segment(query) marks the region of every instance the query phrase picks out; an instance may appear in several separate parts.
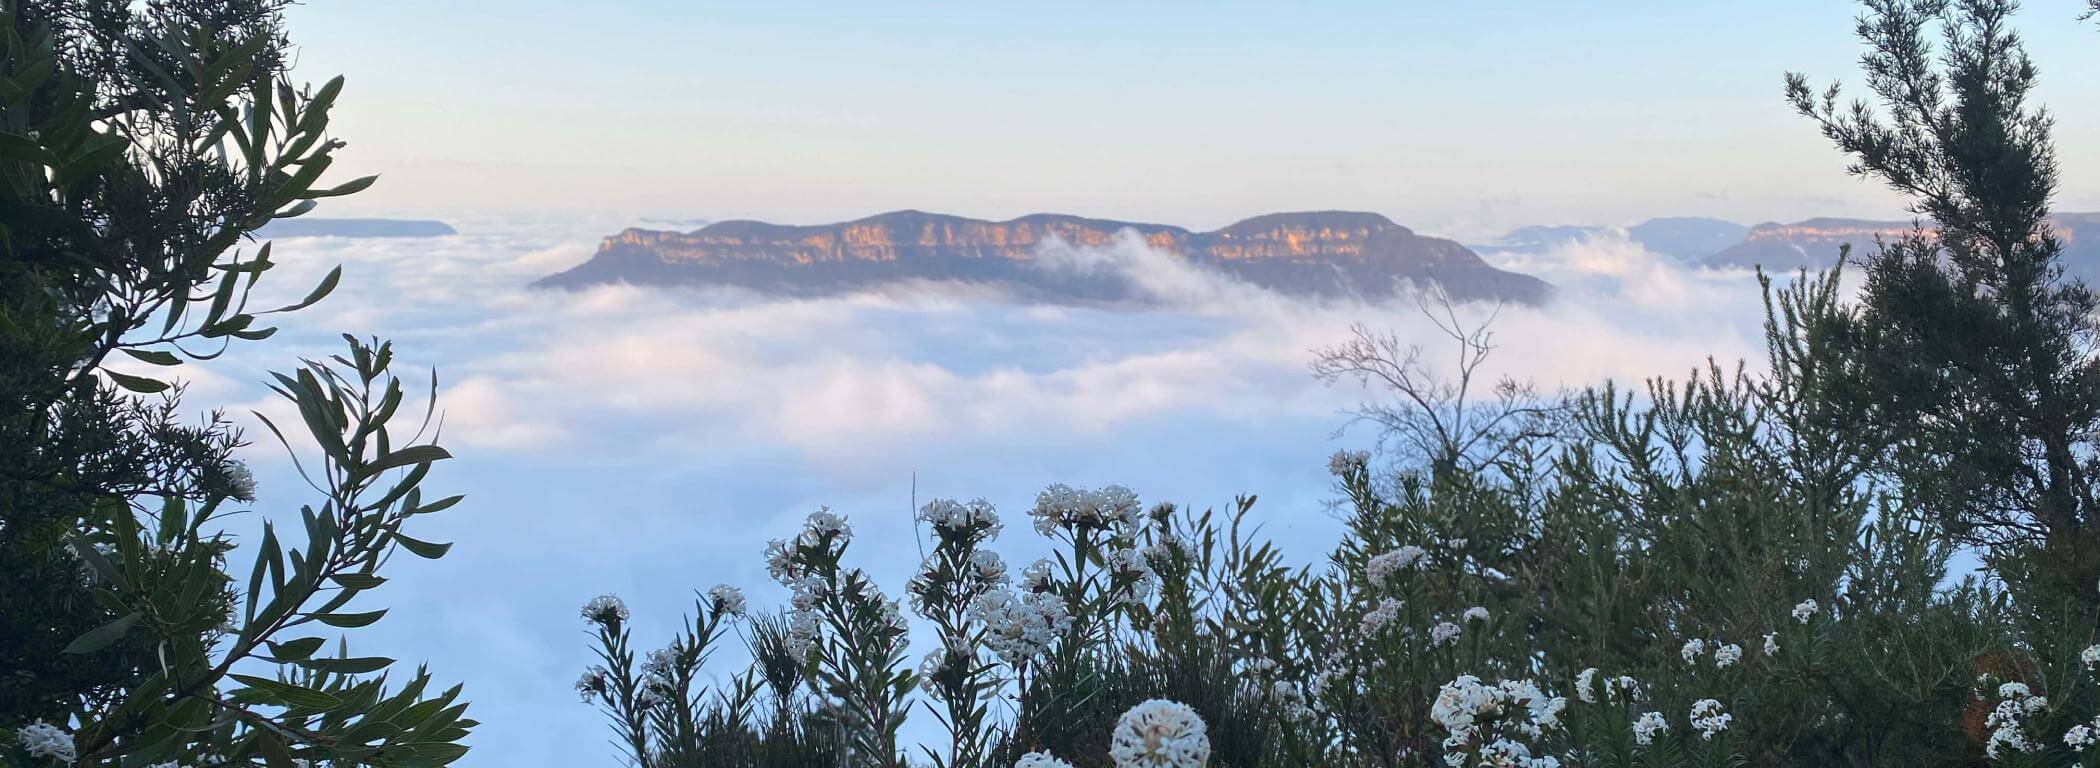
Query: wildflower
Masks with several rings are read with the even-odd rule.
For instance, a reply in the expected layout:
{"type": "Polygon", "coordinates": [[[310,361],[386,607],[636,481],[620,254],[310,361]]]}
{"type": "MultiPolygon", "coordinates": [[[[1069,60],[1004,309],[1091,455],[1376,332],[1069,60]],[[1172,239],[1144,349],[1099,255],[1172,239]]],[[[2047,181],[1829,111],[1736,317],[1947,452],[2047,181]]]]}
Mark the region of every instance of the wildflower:
{"type": "Polygon", "coordinates": [[[1716,647],[1713,653],[1713,661],[1716,668],[1726,668],[1740,661],[1743,655],[1743,649],[1737,644],[1725,644],[1716,647]]]}
{"type": "Polygon", "coordinates": [[[1432,647],[1448,644],[1455,644],[1462,632],[1461,628],[1456,624],[1449,622],[1441,622],[1430,629],[1430,643],[1432,647]]]}
{"type": "Polygon", "coordinates": [[[1777,654],[1780,649],[1776,641],[1776,633],[1767,633],[1764,637],[1762,649],[1763,654],[1768,656],[1777,654]]]}
{"type": "Polygon", "coordinates": [[[842,545],[851,541],[852,535],[851,527],[844,518],[830,511],[828,507],[823,507],[808,516],[800,543],[806,546],[815,546],[827,540],[842,545]]]}
{"type": "Polygon", "coordinates": [[[596,697],[606,694],[609,689],[608,672],[604,667],[595,665],[585,670],[574,686],[579,694],[582,703],[592,703],[596,697]]]}
{"type": "Polygon", "coordinates": [[[1986,743],[1986,755],[1993,759],[1999,759],[2007,748],[2021,752],[2031,752],[2035,747],[2028,739],[2023,728],[2025,718],[2046,708],[2048,701],[2046,697],[2032,696],[2029,687],[2022,683],[2015,681],[2002,684],[1998,690],[2000,701],[1984,723],[1992,732],[1986,743]]]}
{"type": "Polygon", "coordinates": [[[1686,664],[1695,663],[1699,656],[1705,652],[1705,644],[1703,640],[1695,638],[1686,642],[1679,651],[1686,664]]]}
{"type": "Polygon", "coordinates": [[[1726,730],[1732,719],[1731,715],[1723,711],[1720,702],[1714,699],[1701,699],[1691,706],[1690,717],[1692,727],[1699,732],[1702,740],[1711,741],[1716,733],[1726,730]]]}
{"type": "Polygon", "coordinates": [[[580,611],[582,618],[604,627],[612,627],[629,619],[630,613],[618,596],[607,594],[592,599],[580,611]]]}
{"type": "Polygon", "coordinates": [[[708,594],[713,610],[718,614],[739,617],[746,615],[747,601],[739,588],[722,583],[710,589],[708,594]]]}
{"type": "Polygon", "coordinates": [[[1364,616],[1361,623],[1362,631],[1366,634],[1375,633],[1396,620],[1402,605],[1399,600],[1392,598],[1385,598],[1371,611],[1364,616]]]}
{"type": "Polygon", "coordinates": [[[1035,528],[1046,537],[1061,527],[1087,528],[1101,530],[1135,523],[1140,511],[1137,497],[1129,489],[1114,484],[1096,491],[1082,491],[1058,483],[1038,494],[1037,503],[1030,513],[1035,519],[1035,528]]]}
{"type": "Polygon", "coordinates": [[[1037,752],[1030,752],[1021,756],[1015,763],[1013,768],[1074,768],[1071,763],[1055,757],[1049,753],[1037,752]]]}
{"type": "Polygon", "coordinates": [[[1463,616],[1464,620],[1471,621],[1485,622],[1489,620],[1490,614],[1488,610],[1483,607],[1475,606],[1464,611],[1463,616]]]}
{"type": "Polygon", "coordinates": [[[1806,624],[1817,614],[1820,609],[1818,602],[1813,599],[1807,599],[1794,606],[1791,613],[1798,623],[1806,624]]]}
{"type": "Polygon", "coordinates": [[[2088,647],[2081,652],[2080,657],[2083,664],[2088,671],[2093,671],[2100,667],[2100,645],[2094,645],[2088,647]]]}
{"type": "Polygon", "coordinates": [[[1304,692],[1297,683],[1290,681],[1277,681],[1271,685],[1270,694],[1272,698],[1279,706],[1286,720],[1301,721],[1310,718],[1313,713],[1304,692]]]}
{"type": "Polygon", "coordinates": [[[979,580],[988,583],[1004,583],[1007,579],[1007,568],[1002,558],[995,551],[984,549],[972,550],[969,560],[971,568],[979,580]]]}
{"type": "Polygon", "coordinates": [[[2072,726],[2065,734],[2062,740],[2075,752],[2082,752],[2096,741],[2095,731],[2090,727],[2084,724],[2072,726]]]}
{"type": "Polygon", "coordinates": [[[1136,550],[1128,548],[1118,548],[1107,551],[1105,558],[1112,580],[1123,588],[1113,598],[1124,604],[1138,604],[1149,598],[1158,581],[1157,575],[1136,550]]]}
{"type": "Polygon", "coordinates": [[[1051,575],[1051,563],[1046,559],[1039,559],[1023,569],[1020,585],[1025,592],[1040,592],[1048,586],[1051,575]]]}
{"type": "Polygon", "coordinates": [[[1331,455],[1329,469],[1330,473],[1338,477],[1345,477],[1352,471],[1363,467],[1368,463],[1369,453],[1362,451],[1340,450],[1331,455]]]}
{"type": "Polygon", "coordinates": [[[1373,584],[1382,583],[1399,571],[1420,566],[1427,551],[1420,546],[1405,545],[1395,550],[1374,556],[1367,561],[1365,569],[1366,575],[1373,584]]]}
{"type": "Polygon", "coordinates": [[[256,488],[256,481],[252,472],[246,464],[236,460],[229,460],[224,467],[225,480],[228,493],[233,499],[244,502],[253,502],[256,488]]]}
{"type": "Polygon", "coordinates": [[[1120,716],[1112,735],[1110,756],[1118,768],[1200,768],[1208,763],[1210,746],[1202,719],[1185,704],[1154,698],[1139,704],[1120,716]]]}
{"type": "Polygon", "coordinates": [[[1054,596],[1031,592],[1017,598],[1005,588],[996,588],[972,601],[971,610],[972,619],[986,626],[985,646],[1011,666],[1019,667],[1046,654],[1057,637],[1071,626],[1071,618],[1065,604],[1054,596]]]}
{"type": "Polygon", "coordinates": [[[764,551],[767,562],[769,576],[776,581],[784,584],[797,576],[793,548],[786,540],[774,539],[769,541],[764,551]]]}
{"type": "Polygon", "coordinates": [[[18,728],[16,734],[19,745],[33,757],[50,757],[65,763],[73,763],[77,757],[75,744],[71,735],[58,727],[46,724],[41,719],[31,724],[18,728]]]}
{"type": "Polygon", "coordinates": [[[1669,731],[1669,726],[1664,716],[1659,712],[1652,711],[1644,713],[1637,718],[1632,725],[1632,731],[1636,744],[1643,747],[1650,746],[1657,735],[1669,731]]]}
{"type": "Polygon", "coordinates": [[[949,649],[942,648],[930,651],[922,660],[918,672],[922,689],[931,697],[937,700],[941,699],[941,693],[936,678],[948,669],[949,649]]]}
{"type": "Polygon", "coordinates": [[[1585,703],[1597,703],[1596,690],[1592,687],[1599,672],[1597,668],[1591,667],[1583,670],[1576,678],[1576,688],[1578,697],[1585,703]]]}
{"type": "Polygon", "coordinates": [[[1466,744],[1476,728],[1478,717],[1500,713],[1502,703],[1495,688],[1483,685],[1478,677],[1471,675],[1462,675],[1441,687],[1430,711],[1431,720],[1452,733],[1454,741],[1447,740],[1446,747],[1466,744]]]}
{"type": "Polygon", "coordinates": [[[786,639],[787,650],[798,660],[803,660],[809,657],[822,630],[822,615],[813,610],[797,610],[791,615],[789,629],[786,639]]]}

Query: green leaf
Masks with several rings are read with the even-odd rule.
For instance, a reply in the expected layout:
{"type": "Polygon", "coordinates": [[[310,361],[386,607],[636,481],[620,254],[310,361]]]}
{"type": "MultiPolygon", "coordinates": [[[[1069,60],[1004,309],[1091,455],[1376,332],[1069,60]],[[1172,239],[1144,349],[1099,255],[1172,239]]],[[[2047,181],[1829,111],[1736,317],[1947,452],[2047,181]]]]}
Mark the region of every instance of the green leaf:
{"type": "Polygon", "coordinates": [[[328,625],[343,628],[353,628],[367,626],[379,620],[388,611],[382,610],[360,613],[339,613],[311,614],[311,618],[328,625]]]}
{"type": "Polygon", "coordinates": [[[363,475],[374,475],[387,470],[407,465],[428,463],[450,458],[450,453],[435,445],[419,445],[400,449],[387,454],[363,469],[363,475]]]}
{"type": "Polygon", "coordinates": [[[385,578],[370,574],[345,573],[334,575],[331,579],[344,588],[362,590],[375,588],[386,582],[385,578]]]}
{"type": "Polygon", "coordinates": [[[169,384],[153,379],[129,375],[106,370],[102,371],[123,389],[145,394],[157,393],[168,389],[169,384]]]}
{"type": "Polygon", "coordinates": [[[341,705],[341,700],[330,694],[275,680],[247,675],[233,674],[229,677],[242,683],[263,696],[289,705],[326,711],[341,705]]]}
{"type": "Polygon", "coordinates": [[[297,303],[285,306],[273,311],[278,312],[287,312],[299,310],[317,303],[331,293],[337,285],[340,279],[342,270],[340,264],[328,273],[320,283],[303,299],[297,303]]]}
{"type": "Polygon", "coordinates": [[[344,196],[357,193],[371,186],[379,176],[373,175],[358,178],[332,188],[307,192],[307,198],[322,198],[344,196]]]}
{"type": "Polygon", "coordinates": [[[393,659],[381,657],[358,657],[356,658],[334,658],[312,659],[297,662],[300,666],[318,671],[340,674],[360,674],[374,672],[384,669],[394,663],[393,659]]]}
{"type": "Polygon", "coordinates": [[[283,643],[271,642],[267,643],[271,651],[271,655],[279,660],[292,661],[307,659],[323,645],[325,641],[321,638],[315,637],[293,639],[283,643]]]}
{"type": "Polygon", "coordinates": [[[102,650],[123,637],[141,619],[141,613],[134,611],[123,617],[84,633],[66,646],[62,652],[66,654],[84,654],[102,650]]]}
{"type": "Polygon", "coordinates": [[[449,551],[452,543],[435,543],[422,541],[397,533],[392,537],[404,548],[421,558],[434,560],[440,558],[449,551]]]}
{"type": "Polygon", "coordinates": [[[0,131],[0,159],[29,161],[48,166],[57,164],[57,159],[37,141],[12,133],[0,131]]]}
{"type": "Polygon", "coordinates": [[[182,361],[175,355],[169,352],[157,350],[145,350],[125,348],[121,350],[126,354],[141,361],[160,366],[175,366],[180,365],[182,361]]]}
{"type": "Polygon", "coordinates": [[[273,733],[266,731],[257,731],[255,743],[268,768],[296,768],[300,764],[295,762],[281,740],[273,733]]]}

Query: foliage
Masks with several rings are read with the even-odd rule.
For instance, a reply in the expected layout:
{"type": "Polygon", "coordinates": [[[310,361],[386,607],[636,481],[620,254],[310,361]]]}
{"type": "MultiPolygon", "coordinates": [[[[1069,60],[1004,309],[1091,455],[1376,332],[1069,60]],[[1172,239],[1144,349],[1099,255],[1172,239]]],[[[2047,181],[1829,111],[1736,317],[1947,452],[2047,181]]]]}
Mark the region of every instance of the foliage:
{"type": "Polygon", "coordinates": [[[372,178],[319,186],[342,143],[327,134],[340,77],[313,91],[289,82],[280,0],[120,3],[85,0],[0,1],[0,249],[0,569],[0,738],[0,765],[270,764],[441,765],[460,757],[467,728],[457,690],[431,691],[427,672],[389,681],[390,659],[327,652],[329,629],[367,626],[385,614],[352,601],[386,582],[377,571],[398,550],[434,559],[447,548],[404,535],[407,520],[451,507],[459,498],[426,499],[419,487],[444,450],[426,441],[432,413],[410,434],[391,426],[406,397],[389,344],[346,337],[348,352],[277,375],[272,388],[301,418],[300,430],[320,448],[299,469],[323,499],[301,511],[291,537],[267,522],[251,552],[237,552],[227,517],[254,498],[253,477],[233,455],[245,440],[219,413],[183,425],[179,386],[139,370],[212,360],[234,343],[269,338],[268,315],[298,310],[326,297],[340,275],[332,272],[302,301],[276,308],[250,308],[251,290],[272,265],[269,243],[250,248],[250,234],[267,221],[311,211],[318,200],[361,191],[372,178]],[[236,556],[253,559],[246,575],[231,569],[236,556]]]}

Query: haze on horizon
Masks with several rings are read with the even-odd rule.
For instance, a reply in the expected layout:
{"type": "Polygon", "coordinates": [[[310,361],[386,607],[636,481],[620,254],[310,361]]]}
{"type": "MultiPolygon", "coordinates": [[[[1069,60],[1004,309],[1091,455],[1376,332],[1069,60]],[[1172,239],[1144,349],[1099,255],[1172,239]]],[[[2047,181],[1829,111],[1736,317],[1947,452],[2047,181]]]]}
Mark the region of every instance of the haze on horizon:
{"type": "MultiPolygon", "coordinates": [[[[1901,200],[1844,173],[1842,159],[1781,100],[1781,74],[1792,69],[1859,89],[1852,3],[1828,0],[1709,4],[1624,0],[1590,5],[1327,2],[1294,7],[1176,2],[1133,8],[1091,3],[987,7],[954,1],[862,6],[804,1],[760,4],[614,0],[590,6],[536,1],[503,5],[378,1],[297,5],[289,18],[308,78],[347,74],[338,132],[349,139],[343,173],[382,173],[378,187],[330,210],[330,215],[573,212],[819,223],[908,207],[996,219],[1049,210],[1207,228],[1266,211],[1333,208],[1377,211],[1432,234],[1480,238],[1520,224],[1629,224],[1652,216],[1702,215],[1750,223],[1825,215],[1900,218],[1901,200]]],[[[2096,135],[2100,103],[2072,96],[2100,89],[2100,49],[2075,0],[2035,0],[2021,16],[2060,138],[2096,135]]],[[[2060,210],[2100,210],[2100,143],[2062,140],[2060,210]]]]}

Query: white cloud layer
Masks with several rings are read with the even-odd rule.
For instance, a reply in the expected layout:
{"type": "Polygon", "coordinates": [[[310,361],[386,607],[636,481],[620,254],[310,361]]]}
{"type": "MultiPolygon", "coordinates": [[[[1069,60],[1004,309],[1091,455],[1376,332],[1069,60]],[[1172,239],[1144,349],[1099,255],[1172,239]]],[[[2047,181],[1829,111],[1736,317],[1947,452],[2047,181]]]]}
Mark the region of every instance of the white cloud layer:
{"type": "MultiPolygon", "coordinates": [[[[461,457],[435,474],[441,491],[467,493],[468,503],[428,521],[430,537],[460,542],[448,559],[406,564],[383,598],[396,608],[363,649],[430,663],[445,677],[466,681],[484,725],[469,765],[604,762],[600,725],[566,688],[588,656],[572,619],[576,605],[598,592],[618,591],[637,607],[643,633],[669,628],[693,590],[721,581],[764,587],[758,549],[822,502],[854,517],[861,554],[917,550],[908,512],[914,497],[984,495],[1017,516],[1045,483],[1130,484],[1149,500],[1220,507],[1238,493],[1261,493],[1258,515],[1289,552],[1311,559],[1331,543],[1337,524],[1322,515],[1327,452],[1368,441],[1364,434],[1329,440],[1340,411],[1376,393],[1324,388],[1306,372],[1312,349],[1343,341],[1357,322],[1422,340],[1438,360],[1432,328],[1411,302],[1311,301],[1277,295],[1125,240],[1103,249],[1049,248],[1045,268],[1109,271],[1155,299],[1140,309],[1019,304],[988,288],[917,284],[830,298],[776,299],[742,292],[603,287],[576,293],[529,291],[525,283],[588,257],[598,238],[627,221],[461,221],[459,237],[409,240],[306,239],[280,242],[270,290],[297,297],[337,262],[346,270],[339,294],[292,319],[273,342],[245,347],[198,380],[199,401],[263,404],[262,372],[335,351],[341,328],[395,339],[400,360],[439,369],[446,442],[461,457]]],[[[1494,373],[1535,380],[1545,389],[1683,373],[1712,355],[1725,361],[1759,354],[1760,300],[1750,274],[1695,271],[1608,236],[1505,265],[1559,284],[1561,297],[1547,308],[1505,307],[1496,315],[1494,373]]],[[[252,452],[264,479],[264,508],[296,510],[298,486],[267,446],[252,452]]],[[[912,557],[864,562],[896,590],[912,557]]],[[[1022,563],[1031,546],[1016,534],[1007,560],[1022,563]]]]}

